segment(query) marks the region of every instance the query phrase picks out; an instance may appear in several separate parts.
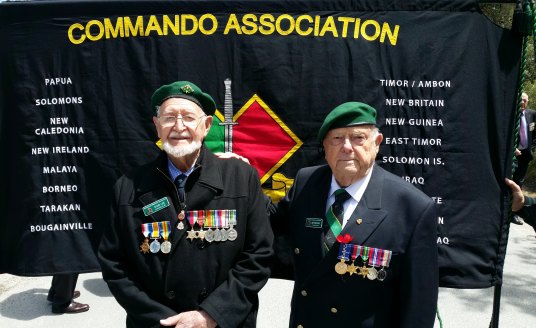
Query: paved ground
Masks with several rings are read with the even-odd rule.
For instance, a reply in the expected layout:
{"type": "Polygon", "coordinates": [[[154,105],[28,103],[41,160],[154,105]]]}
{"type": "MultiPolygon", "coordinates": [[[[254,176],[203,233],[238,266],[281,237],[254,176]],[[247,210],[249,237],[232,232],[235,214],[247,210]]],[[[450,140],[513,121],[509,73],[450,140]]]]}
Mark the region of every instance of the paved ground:
{"type": "MultiPolygon", "coordinates": [[[[51,308],[45,299],[51,279],[50,277],[18,277],[0,273],[0,327],[21,328],[32,327],[74,327],[81,328],[92,327],[124,327],[125,312],[114,300],[99,273],[81,274],[77,287],[81,292],[80,302],[90,303],[91,308],[88,312],[74,315],[57,315],[50,312],[51,308]]],[[[536,328],[536,240],[534,231],[526,224],[520,227],[512,224],[504,273],[500,319],[500,328],[536,328]]],[[[439,306],[444,328],[488,328],[492,311],[493,289],[468,290],[446,289],[440,289],[439,306]]],[[[260,294],[259,328],[283,328],[288,326],[289,306],[292,282],[271,279],[260,294]]],[[[437,321],[435,327],[440,328],[437,321]]]]}

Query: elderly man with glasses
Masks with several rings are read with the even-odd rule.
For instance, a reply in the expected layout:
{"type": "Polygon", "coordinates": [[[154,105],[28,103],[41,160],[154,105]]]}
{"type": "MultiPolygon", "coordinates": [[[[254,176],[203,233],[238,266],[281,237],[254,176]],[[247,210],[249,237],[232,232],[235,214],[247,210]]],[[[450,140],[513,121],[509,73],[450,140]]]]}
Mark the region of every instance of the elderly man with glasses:
{"type": "Polygon", "coordinates": [[[121,177],[115,185],[109,225],[106,229],[99,250],[99,258],[104,278],[117,301],[127,312],[126,327],[255,327],[258,304],[257,295],[268,279],[273,237],[258,176],[255,169],[238,159],[219,159],[202,145],[211,126],[216,106],[213,98],[191,82],[180,81],[157,88],[151,99],[151,107],[155,113],[153,120],[164,151],[156,161],[121,177]]]}

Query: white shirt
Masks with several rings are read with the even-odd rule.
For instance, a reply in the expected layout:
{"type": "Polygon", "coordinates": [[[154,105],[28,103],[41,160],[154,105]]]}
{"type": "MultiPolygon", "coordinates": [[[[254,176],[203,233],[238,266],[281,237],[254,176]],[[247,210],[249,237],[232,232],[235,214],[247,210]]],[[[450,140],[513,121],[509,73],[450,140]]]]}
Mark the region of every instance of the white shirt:
{"type": "MultiPolygon", "coordinates": [[[[373,166],[367,175],[344,189],[349,193],[351,197],[343,204],[344,210],[342,228],[344,228],[350,217],[355,210],[367,187],[371,177],[373,166]]],[[[342,188],[336,181],[334,175],[332,175],[331,184],[329,192],[329,196],[327,200],[326,208],[325,213],[335,201],[335,191],[342,188]]]]}

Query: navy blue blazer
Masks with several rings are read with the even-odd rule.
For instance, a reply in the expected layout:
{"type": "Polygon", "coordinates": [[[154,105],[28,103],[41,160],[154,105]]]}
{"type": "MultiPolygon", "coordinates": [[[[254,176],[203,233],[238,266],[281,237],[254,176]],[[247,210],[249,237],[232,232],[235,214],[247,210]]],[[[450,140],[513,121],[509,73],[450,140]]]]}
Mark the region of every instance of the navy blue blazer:
{"type": "Polygon", "coordinates": [[[326,226],[325,211],[332,174],[328,165],[303,168],[298,172],[292,188],[276,207],[271,208],[271,217],[276,239],[276,252],[280,261],[275,267],[274,277],[295,279],[295,284],[291,305],[290,327],[328,327],[345,326],[369,328],[396,327],[431,328],[434,324],[438,292],[437,216],[433,200],[411,184],[375,165],[367,188],[355,211],[341,233],[351,235],[353,244],[393,251],[385,280],[372,280],[356,274],[336,274],[334,267],[338,260],[339,242],[335,244],[324,257],[322,248],[325,229],[313,227],[310,223],[321,218],[326,226]],[[282,262],[293,265],[293,272],[280,270],[286,268],[282,262]]]}

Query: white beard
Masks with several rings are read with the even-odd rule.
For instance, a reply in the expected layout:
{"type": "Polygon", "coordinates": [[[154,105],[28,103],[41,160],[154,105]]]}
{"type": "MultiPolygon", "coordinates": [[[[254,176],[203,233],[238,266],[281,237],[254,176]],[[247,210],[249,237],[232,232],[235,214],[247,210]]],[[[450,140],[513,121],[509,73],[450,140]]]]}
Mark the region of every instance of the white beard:
{"type": "Polygon", "coordinates": [[[169,155],[176,158],[184,157],[193,153],[200,149],[202,145],[201,141],[193,141],[189,144],[184,146],[172,146],[167,140],[163,142],[162,146],[164,151],[169,155]]]}

